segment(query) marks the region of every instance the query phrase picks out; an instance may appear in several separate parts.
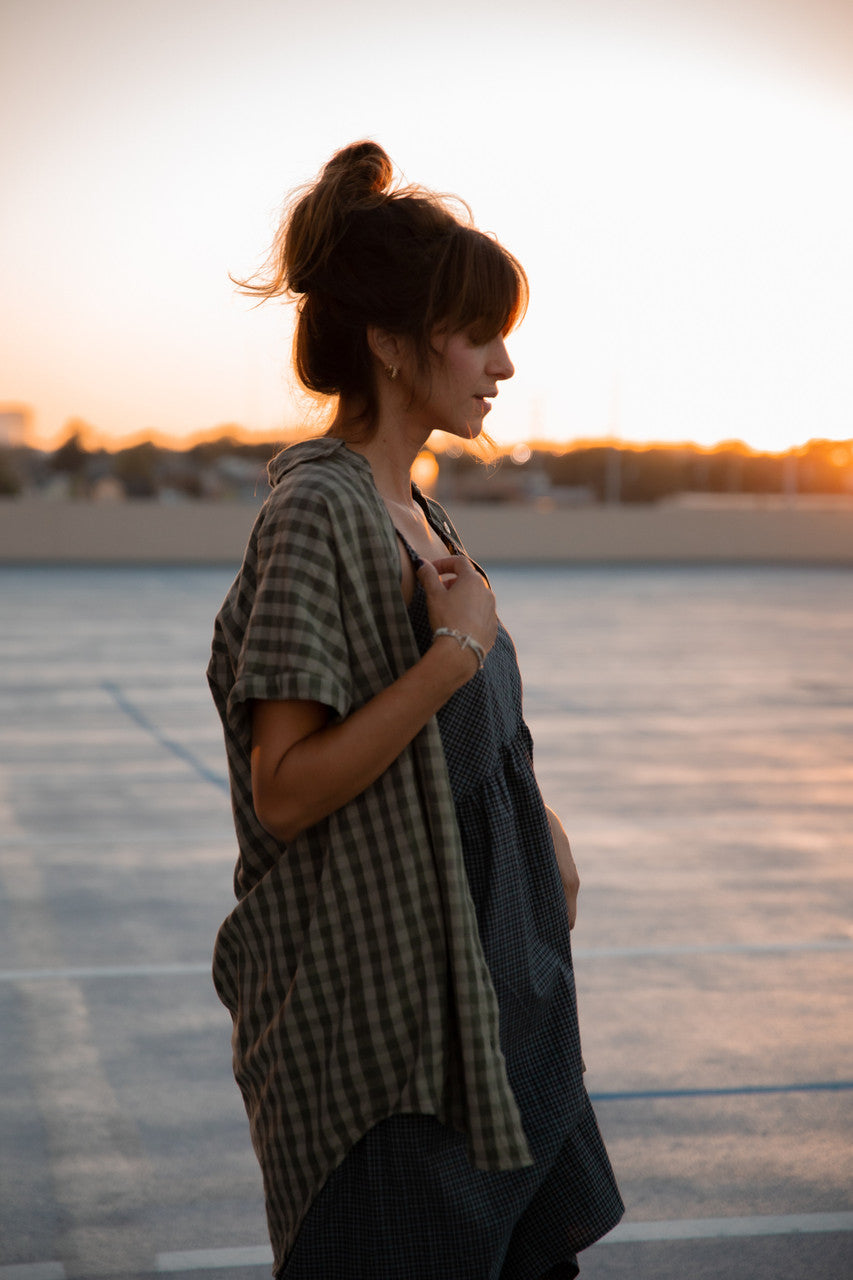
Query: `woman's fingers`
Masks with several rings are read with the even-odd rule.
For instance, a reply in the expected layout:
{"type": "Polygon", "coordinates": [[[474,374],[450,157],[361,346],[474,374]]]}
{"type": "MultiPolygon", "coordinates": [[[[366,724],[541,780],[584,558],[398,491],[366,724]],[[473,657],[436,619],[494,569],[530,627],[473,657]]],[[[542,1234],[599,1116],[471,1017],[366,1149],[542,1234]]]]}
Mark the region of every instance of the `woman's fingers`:
{"type": "Polygon", "coordinates": [[[434,578],[440,580],[449,575],[453,575],[458,579],[470,577],[479,582],[488,590],[482,576],[474,567],[466,556],[457,555],[443,557],[433,560],[423,560],[417,572],[426,590],[426,579],[430,580],[434,578]]]}
{"type": "Polygon", "coordinates": [[[463,565],[473,569],[473,567],[467,557],[460,555],[450,555],[422,562],[425,564],[432,564],[436,569],[439,574],[453,572],[457,572],[459,567],[463,565]]]}
{"type": "Polygon", "coordinates": [[[497,634],[497,623],[494,596],[480,574],[465,556],[447,556],[431,562],[423,562],[418,571],[418,576],[426,595],[431,625],[434,630],[439,627],[449,627],[470,635],[487,651],[491,648],[497,634]],[[442,581],[442,575],[453,575],[452,581],[442,581]]]}
{"type": "Polygon", "coordinates": [[[422,562],[422,567],[429,564],[433,567],[440,578],[449,575],[454,575],[458,578],[472,577],[485,585],[482,575],[475,568],[467,556],[459,555],[453,555],[422,562]]]}

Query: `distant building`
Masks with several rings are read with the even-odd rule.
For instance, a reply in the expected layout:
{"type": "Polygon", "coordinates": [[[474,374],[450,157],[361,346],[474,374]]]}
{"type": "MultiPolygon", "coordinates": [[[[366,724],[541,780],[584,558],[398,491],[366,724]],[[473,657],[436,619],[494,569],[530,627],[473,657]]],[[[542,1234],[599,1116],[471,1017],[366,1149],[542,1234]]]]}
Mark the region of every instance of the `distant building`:
{"type": "Polygon", "coordinates": [[[32,416],[31,410],[24,405],[0,405],[0,446],[12,447],[22,445],[28,434],[32,416]]]}

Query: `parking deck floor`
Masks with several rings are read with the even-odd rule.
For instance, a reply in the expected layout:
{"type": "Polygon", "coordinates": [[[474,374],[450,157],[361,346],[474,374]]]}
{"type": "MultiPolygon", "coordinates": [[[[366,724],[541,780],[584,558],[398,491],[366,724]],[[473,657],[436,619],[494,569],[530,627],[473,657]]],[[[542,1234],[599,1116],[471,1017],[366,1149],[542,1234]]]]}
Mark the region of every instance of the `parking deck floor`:
{"type": "MultiPolygon", "coordinates": [[[[812,571],[685,575],[517,569],[495,572],[495,587],[520,651],[543,791],[570,829],[584,884],[574,944],[588,1082],[628,1206],[625,1223],[582,1257],[582,1280],[838,1280],[853,1275],[853,945],[850,854],[853,847],[853,594],[848,573],[812,571]]],[[[3,570],[0,666],[0,1055],[0,1280],[70,1280],[188,1274],[198,1280],[256,1280],[270,1270],[260,1180],[230,1064],[229,1022],[210,985],[209,958],[216,927],[230,909],[234,846],[220,732],[203,680],[211,620],[231,576],[226,570],[28,570],[3,570]]]]}

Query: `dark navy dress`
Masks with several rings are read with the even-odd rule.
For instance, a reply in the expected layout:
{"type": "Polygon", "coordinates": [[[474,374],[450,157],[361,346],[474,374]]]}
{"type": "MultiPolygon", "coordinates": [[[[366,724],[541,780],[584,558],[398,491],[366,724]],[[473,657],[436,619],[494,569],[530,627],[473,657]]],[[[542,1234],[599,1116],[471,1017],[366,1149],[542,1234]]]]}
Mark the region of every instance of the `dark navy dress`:
{"type": "MultiPolygon", "coordinates": [[[[532,740],[522,717],[521,684],[513,643],[502,625],[484,668],[437,713],[482,943],[500,1005],[502,1051],[535,1163],[531,1168],[495,1173],[473,1169],[467,1158],[464,1137],[427,1115],[398,1115],[381,1122],[362,1138],[328,1180],[310,1208],[280,1278],[284,1280],[569,1280],[579,1273],[575,1254],[612,1229],[624,1210],[583,1081],[567,912],[545,809],[532,769],[532,740]]],[[[433,642],[424,593],[417,584],[409,613],[422,654],[433,642]]],[[[405,544],[417,567],[417,554],[405,544]]]]}

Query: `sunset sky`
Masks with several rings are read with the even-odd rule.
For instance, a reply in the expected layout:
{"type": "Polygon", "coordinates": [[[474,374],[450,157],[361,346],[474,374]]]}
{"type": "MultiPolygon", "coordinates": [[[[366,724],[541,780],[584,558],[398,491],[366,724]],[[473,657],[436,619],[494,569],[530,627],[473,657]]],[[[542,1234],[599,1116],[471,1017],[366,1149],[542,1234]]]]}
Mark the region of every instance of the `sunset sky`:
{"type": "Polygon", "coordinates": [[[560,441],[614,434],[631,441],[740,439],[757,448],[782,449],[815,436],[853,438],[853,3],[839,0],[437,0],[418,7],[380,0],[0,0],[0,281],[0,404],[28,404],[38,439],[52,442],[78,417],[114,441],[145,431],[182,436],[231,422],[272,436],[299,421],[288,387],[289,311],[274,303],[253,311],[227,277],[251,272],[265,255],[285,192],[313,175],[336,147],[366,135],[380,141],[409,179],[464,196],[482,228],[495,232],[528,268],[532,294],[529,318],[510,342],[517,377],[503,388],[488,428],[500,443],[531,437],[560,441]]]}

